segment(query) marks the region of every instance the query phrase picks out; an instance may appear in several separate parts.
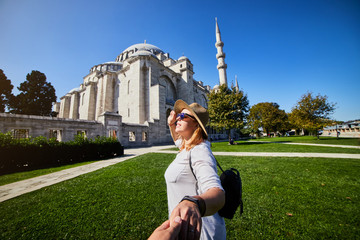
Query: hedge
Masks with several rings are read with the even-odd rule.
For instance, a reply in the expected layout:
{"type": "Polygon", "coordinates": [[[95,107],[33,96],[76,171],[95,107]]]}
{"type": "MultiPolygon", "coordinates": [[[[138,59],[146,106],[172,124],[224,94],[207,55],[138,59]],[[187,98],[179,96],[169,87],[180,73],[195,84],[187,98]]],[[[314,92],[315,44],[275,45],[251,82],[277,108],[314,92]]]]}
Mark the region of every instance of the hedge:
{"type": "Polygon", "coordinates": [[[124,149],[122,145],[115,139],[103,137],[98,137],[95,139],[87,139],[80,135],[75,137],[74,141],[64,142],[59,142],[55,139],[48,139],[44,137],[31,138],[27,139],[13,139],[10,133],[5,134],[0,132],[0,175],[18,172],[59,166],[81,162],[88,161],[111,158],[115,156],[123,155],[124,149]]]}

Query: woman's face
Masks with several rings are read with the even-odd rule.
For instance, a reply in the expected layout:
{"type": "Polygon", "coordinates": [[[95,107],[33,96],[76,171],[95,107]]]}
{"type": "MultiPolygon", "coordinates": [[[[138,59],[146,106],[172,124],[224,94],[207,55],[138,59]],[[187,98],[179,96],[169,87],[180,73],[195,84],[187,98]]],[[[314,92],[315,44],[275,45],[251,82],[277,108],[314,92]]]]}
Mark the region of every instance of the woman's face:
{"type": "MultiPolygon", "coordinates": [[[[197,121],[194,119],[190,117],[185,115],[184,119],[181,120],[180,117],[177,117],[177,122],[175,132],[182,136],[185,140],[186,140],[190,139],[194,131],[197,129],[198,125],[197,121]]],[[[190,111],[186,109],[183,109],[181,113],[192,115],[190,111]]]]}

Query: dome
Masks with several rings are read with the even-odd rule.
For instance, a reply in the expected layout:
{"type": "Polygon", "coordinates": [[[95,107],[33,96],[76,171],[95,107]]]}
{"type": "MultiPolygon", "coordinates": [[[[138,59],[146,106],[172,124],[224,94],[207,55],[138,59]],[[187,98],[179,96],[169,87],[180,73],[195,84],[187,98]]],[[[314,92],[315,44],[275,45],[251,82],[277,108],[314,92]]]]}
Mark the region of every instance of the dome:
{"type": "Polygon", "coordinates": [[[141,44],[135,44],[129,47],[123,51],[123,53],[128,52],[130,52],[132,49],[134,53],[140,50],[143,50],[152,52],[153,54],[164,53],[161,49],[151,44],[143,43],[139,43],[141,44]]]}
{"type": "Polygon", "coordinates": [[[186,60],[189,59],[185,56],[181,56],[178,60],[178,61],[182,60],[186,60]]]}
{"type": "Polygon", "coordinates": [[[164,52],[159,48],[151,44],[143,43],[138,43],[140,44],[135,44],[125,49],[116,59],[117,62],[122,62],[130,57],[135,56],[140,56],[138,55],[145,56],[152,56],[156,57],[157,54],[162,53],[164,54],[164,52]]]}
{"type": "Polygon", "coordinates": [[[132,57],[135,56],[152,56],[156,57],[154,54],[148,51],[144,50],[139,50],[141,51],[138,51],[131,55],[132,57]]]}
{"type": "Polygon", "coordinates": [[[77,92],[81,89],[77,88],[73,88],[73,89],[68,92],[70,93],[77,92]]]}

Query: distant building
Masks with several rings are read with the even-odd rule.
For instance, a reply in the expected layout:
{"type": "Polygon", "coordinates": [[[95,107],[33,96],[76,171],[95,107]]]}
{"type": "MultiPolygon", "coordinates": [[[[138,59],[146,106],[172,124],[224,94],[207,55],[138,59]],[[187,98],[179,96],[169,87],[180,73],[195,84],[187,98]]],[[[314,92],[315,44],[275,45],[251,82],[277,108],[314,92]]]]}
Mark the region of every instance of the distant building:
{"type": "MultiPolygon", "coordinates": [[[[148,146],[156,144],[170,143],[172,139],[167,124],[167,119],[177,99],[182,99],[189,104],[196,102],[207,108],[207,95],[211,90],[211,86],[204,86],[202,81],[197,81],[193,78],[194,72],[192,63],[187,57],[183,56],[177,59],[172,59],[169,54],[157,47],[146,42],[130,46],[120,53],[113,62],[107,62],[93,66],[83,80],[79,87],[73,89],[60,98],[60,102],[54,103],[54,111],[59,113],[57,117],[47,117],[0,113],[0,131],[5,132],[11,131],[16,138],[44,136],[49,138],[54,137],[61,141],[73,140],[75,135],[82,134],[90,138],[98,136],[105,136],[117,138],[125,146],[148,146]]],[[[222,49],[224,44],[221,40],[220,31],[216,21],[216,44],[220,84],[227,84],[226,73],[225,55],[222,49]]],[[[210,137],[215,140],[225,138],[227,134],[223,131],[218,132],[209,128],[210,137]]]]}
{"type": "Polygon", "coordinates": [[[358,120],[353,120],[345,122],[344,123],[331,126],[328,126],[323,129],[323,133],[322,136],[328,136],[337,137],[337,136],[341,137],[360,138],[360,119],[356,119],[358,120]]]}
{"type": "Polygon", "coordinates": [[[81,133],[89,137],[104,136],[109,136],[119,139],[122,144],[126,146],[152,145],[171,141],[170,133],[167,127],[167,118],[177,99],[182,99],[189,103],[197,102],[207,108],[207,94],[211,90],[210,86],[204,86],[202,82],[194,80],[193,65],[187,57],[183,56],[178,59],[173,59],[166,53],[154,45],[144,43],[130,46],[118,55],[115,62],[108,62],[94,66],[90,70],[89,74],[85,76],[81,85],[60,98],[60,102],[54,105],[54,110],[59,113],[57,118],[32,116],[1,114],[1,118],[7,117],[9,121],[1,120],[0,126],[3,131],[13,131],[16,137],[42,135],[48,137],[56,137],[61,141],[73,140],[74,135],[81,133]]]}

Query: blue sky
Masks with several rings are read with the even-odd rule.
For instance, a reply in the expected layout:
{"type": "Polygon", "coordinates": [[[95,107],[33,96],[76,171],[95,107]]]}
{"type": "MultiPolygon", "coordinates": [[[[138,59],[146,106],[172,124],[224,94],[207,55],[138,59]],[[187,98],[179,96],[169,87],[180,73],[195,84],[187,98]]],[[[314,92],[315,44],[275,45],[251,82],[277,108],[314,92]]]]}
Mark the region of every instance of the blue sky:
{"type": "Polygon", "coordinates": [[[360,1],[340,0],[301,0],[203,1],[117,0],[88,1],[64,0],[0,0],[0,67],[12,82],[16,93],[16,87],[26,79],[26,74],[34,70],[42,71],[55,88],[58,99],[72,89],[79,86],[91,67],[104,62],[113,61],[123,50],[132,45],[146,41],[169,53],[172,58],[177,59],[183,55],[187,56],[194,65],[195,79],[213,87],[218,83],[218,78],[215,42],[215,17],[218,18],[226,55],[228,82],[231,83],[237,74],[240,87],[248,96],[251,106],[261,102],[275,102],[288,113],[304,93],[309,91],[315,94],[327,95],[330,102],[337,103],[337,108],[332,117],[337,120],[351,120],[360,118],[360,1]]]}

